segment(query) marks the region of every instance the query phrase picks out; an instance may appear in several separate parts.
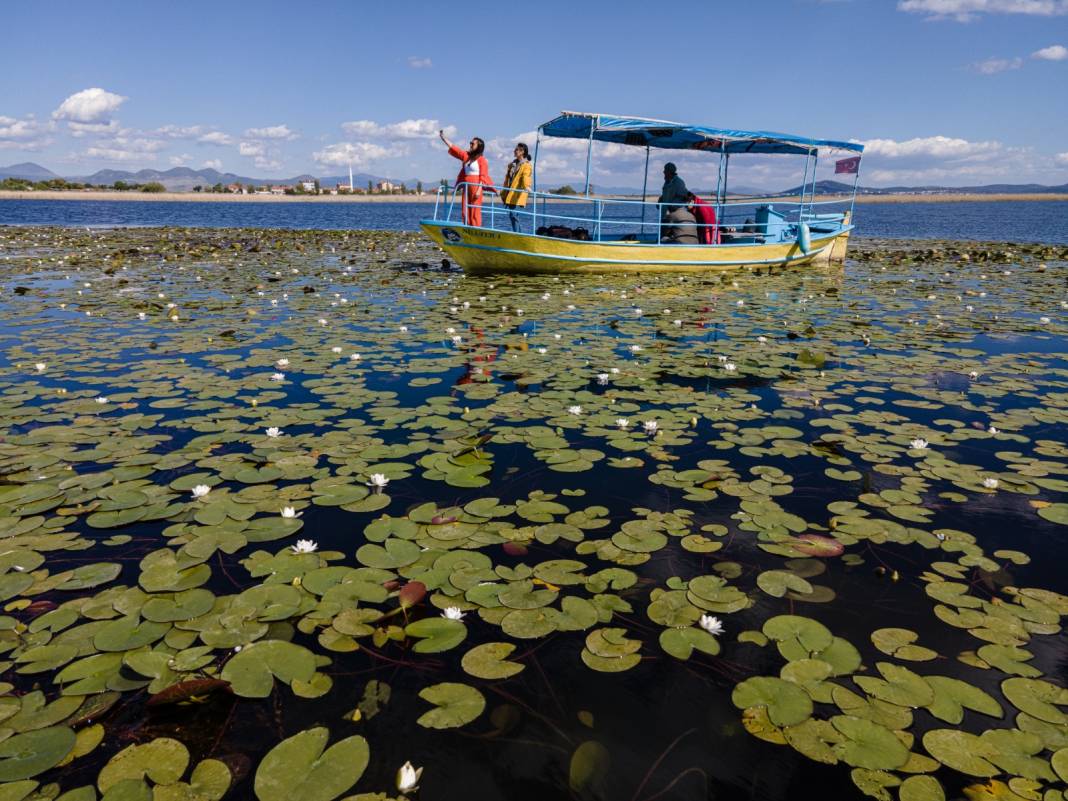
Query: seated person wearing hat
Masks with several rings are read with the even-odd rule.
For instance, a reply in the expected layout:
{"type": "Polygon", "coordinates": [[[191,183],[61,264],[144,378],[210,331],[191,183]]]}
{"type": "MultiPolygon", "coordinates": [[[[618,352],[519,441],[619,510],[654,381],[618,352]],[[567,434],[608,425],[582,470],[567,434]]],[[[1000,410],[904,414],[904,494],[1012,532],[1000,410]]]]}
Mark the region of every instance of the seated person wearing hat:
{"type": "Polygon", "coordinates": [[[668,223],[662,229],[660,241],[664,243],[683,244],[698,244],[699,240],[695,217],[687,207],[690,202],[691,194],[683,181],[677,174],[676,166],[669,161],[664,167],[664,185],[658,201],[662,210],[662,223],[668,223]]]}
{"type": "Polygon", "coordinates": [[[690,193],[682,179],[678,175],[675,163],[668,162],[664,166],[664,183],[661,194],[658,199],[657,203],[670,207],[662,209],[665,216],[671,211],[671,205],[688,206],[690,193]]]}

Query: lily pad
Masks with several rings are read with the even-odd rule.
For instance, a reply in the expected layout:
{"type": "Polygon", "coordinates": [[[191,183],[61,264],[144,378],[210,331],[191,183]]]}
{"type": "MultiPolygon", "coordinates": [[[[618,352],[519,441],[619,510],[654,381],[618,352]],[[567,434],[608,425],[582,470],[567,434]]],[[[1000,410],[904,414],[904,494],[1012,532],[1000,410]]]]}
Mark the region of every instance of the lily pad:
{"type": "Polygon", "coordinates": [[[307,801],[331,801],[347,792],[361,777],[369,762],[369,747],[364,737],[358,735],[339,740],[328,748],[329,732],[325,727],[315,727],[301,732],[282,741],[268,752],[257,769],[254,782],[254,790],[259,801],[291,801],[298,798],[307,801]]]}
{"type": "Polygon", "coordinates": [[[443,729],[460,727],[476,719],[485,708],[485,699],[477,689],[464,684],[445,682],[425,688],[419,693],[420,697],[434,705],[434,708],[420,716],[416,722],[420,725],[428,728],[443,729]]]}

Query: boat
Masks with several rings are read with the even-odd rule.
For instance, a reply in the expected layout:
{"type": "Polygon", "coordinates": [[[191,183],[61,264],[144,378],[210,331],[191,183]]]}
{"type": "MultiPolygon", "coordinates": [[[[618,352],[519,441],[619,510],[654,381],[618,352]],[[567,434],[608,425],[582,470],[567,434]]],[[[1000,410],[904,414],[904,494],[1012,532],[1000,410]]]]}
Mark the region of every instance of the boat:
{"type": "Polygon", "coordinates": [[[481,226],[464,225],[461,209],[465,184],[438,187],[433,218],[419,221],[424,232],[467,272],[522,272],[711,271],[752,267],[799,266],[844,260],[850,234],[863,145],[854,142],[825,140],[772,132],[715,128],[653,119],[584,112],[566,111],[538,127],[533,160],[533,184],[526,207],[515,209],[522,229],[515,231],[496,193],[485,191],[481,226]],[[652,149],[698,151],[718,160],[715,196],[705,201],[715,209],[715,222],[697,226],[709,230],[709,244],[680,243],[672,233],[677,223],[665,220],[665,207],[647,200],[649,156],[652,149]],[[756,154],[804,157],[804,176],[797,196],[731,197],[726,186],[731,157],[756,154]],[[591,194],[590,173],[594,141],[645,149],[645,177],[641,199],[591,194]],[[538,191],[537,160],[543,136],[586,140],[585,193],[563,194],[538,191]],[[821,152],[849,154],[835,163],[835,173],[853,174],[852,195],[816,201],[816,169],[821,152]]]}

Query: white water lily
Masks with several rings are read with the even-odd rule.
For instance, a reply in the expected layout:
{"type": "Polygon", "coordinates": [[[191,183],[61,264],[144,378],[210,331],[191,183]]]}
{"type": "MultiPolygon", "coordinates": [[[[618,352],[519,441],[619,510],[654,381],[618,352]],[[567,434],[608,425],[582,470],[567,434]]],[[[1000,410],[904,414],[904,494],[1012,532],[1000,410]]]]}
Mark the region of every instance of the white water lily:
{"type": "Polygon", "coordinates": [[[1051,322],[1051,318],[1047,316],[1042,316],[1039,321],[1043,324],[1048,324],[1051,322]]]}
{"type": "Polygon", "coordinates": [[[623,430],[628,429],[630,421],[626,418],[617,418],[615,421],[616,426],[623,430]]]}
{"type": "Polygon", "coordinates": [[[265,435],[271,438],[275,438],[281,436],[283,432],[280,428],[272,426],[273,427],[268,427],[265,431],[265,435]]]}
{"type": "Polygon", "coordinates": [[[583,411],[582,407],[579,405],[572,405],[567,408],[567,413],[574,415],[581,415],[583,411]]]}
{"type": "Polygon", "coordinates": [[[192,494],[195,500],[207,496],[211,489],[207,484],[197,484],[192,489],[192,494]]]}
{"type": "Polygon", "coordinates": [[[733,372],[737,369],[735,364],[731,362],[724,363],[724,369],[728,372],[733,372]]]}
{"type": "Polygon", "coordinates": [[[520,316],[524,315],[524,310],[519,308],[515,309],[517,315],[520,316]]]}
{"type": "Polygon", "coordinates": [[[600,373],[596,376],[598,384],[603,385],[607,385],[611,376],[607,373],[600,373]]]}
{"type": "Polygon", "coordinates": [[[757,336],[757,341],[762,344],[767,342],[767,337],[763,336],[757,336]]]}
{"type": "Polygon", "coordinates": [[[453,335],[456,331],[457,330],[453,327],[447,327],[445,330],[446,334],[453,335]]]}
{"type": "Polygon", "coordinates": [[[348,357],[352,361],[359,361],[362,357],[363,356],[359,353],[353,353],[348,357]]]}
{"type": "Polygon", "coordinates": [[[910,441],[910,449],[917,450],[924,450],[928,449],[929,443],[925,439],[917,438],[910,441]]]}
{"type": "Polygon", "coordinates": [[[631,352],[637,353],[642,351],[643,349],[641,345],[634,344],[636,345],[631,345],[630,348],[631,352]]]}
{"type": "Polygon", "coordinates": [[[539,347],[536,349],[538,353],[543,355],[547,353],[547,348],[545,347],[539,347]]]}
{"type": "Polygon", "coordinates": [[[681,327],[683,323],[683,321],[679,319],[677,319],[673,321],[673,325],[676,327],[681,327]]]}
{"type": "Polygon", "coordinates": [[[397,772],[396,779],[396,785],[399,792],[403,793],[416,792],[418,789],[418,785],[423,769],[422,767],[416,768],[407,760],[397,772]]]}
{"type": "Polygon", "coordinates": [[[974,380],[978,379],[979,375],[978,372],[973,370],[974,371],[970,371],[968,375],[969,379],[974,380]]]}
{"type": "Polygon", "coordinates": [[[272,381],[279,382],[285,380],[285,374],[281,372],[274,372],[270,377],[272,381]]]}
{"type": "Polygon", "coordinates": [[[318,318],[318,322],[321,326],[325,326],[329,323],[328,322],[326,318],[318,318]]]}
{"type": "Polygon", "coordinates": [[[741,307],[745,305],[745,304],[744,300],[738,300],[736,304],[739,307],[741,307]]]}
{"type": "Polygon", "coordinates": [[[994,425],[990,424],[987,430],[989,434],[995,435],[1000,433],[999,429],[997,429],[994,425]]]}
{"type": "Polygon", "coordinates": [[[102,405],[108,403],[109,399],[105,396],[99,396],[95,398],[95,402],[102,405]]]}
{"type": "Polygon", "coordinates": [[[991,477],[987,477],[983,479],[982,483],[985,488],[993,490],[998,488],[999,484],[999,480],[995,478],[991,477]]]}
{"type": "Polygon", "coordinates": [[[337,354],[338,354],[342,353],[342,349],[340,346],[336,346],[331,348],[332,353],[337,354]]]}
{"type": "Polygon", "coordinates": [[[640,308],[636,308],[632,311],[636,317],[638,317],[642,316],[643,312],[644,311],[640,308]]]}
{"type": "Polygon", "coordinates": [[[318,548],[317,543],[311,540],[302,540],[297,541],[295,545],[291,546],[291,552],[298,554],[315,552],[318,548]]]}
{"type": "Polygon", "coordinates": [[[648,420],[643,422],[643,428],[646,433],[651,434],[655,434],[658,429],[658,422],[654,420],[648,420]]]}
{"type": "Polygon", "coordinates": [[[453,606],[449,606],[444,609],[442,616],[446,619],[460,621],[464,616],[464,614],[459,607],[453,606]]]}
{"type": "Polygon", "coordinates": [[[462,337],[459,335],[453,335],[451,339],[454,344],[460,344],[462,341],[462,337]]]}
{"type": "Polygon", "coordinates": [[[383,488],[389,483],[389,479],[382,473],[375,473],[370,476],[370,479],[367,483],[371,486],[378,488],[383,488]]]}
{"type": "Polygon", "coordinates": [[[722,623],[717,617],[705,614],[701,616],[699,623],[700,627],[710,634],[717,635],[722,634],[724,630],[722,623]]]}
{"type": "Polygon", "coordinates": [[[288,366],[290,362],[288,358],[280,358],[276,360],[276,365],[281,368],[288,366]]]}
{"type": "Polygon", "coordinates": [[[549,300],[551,296],[550,293],[546,292],[541,296],[542,300],[549,300]]]}
{"type": "Polygon", "coordinates": [[[44,372],[48,365],[44,362],[38,362],[34,365],[37,372],[44,372]]]}
{"type": "Polygon", "coordinates": [[[409,330],[407,326],[405,325],[401,325],[400,327],[399,325],[399,330],[401,333],[405,333],[409,330]]]}
{"type": "Polygon", "coordinates": [[[147,319],[147,314],[144,312],[138,312],[138,316],[137,314],[139,320],[143,320],[147,319]]]}
{"type": "Polygon", "coordinates": [[[610,373],[614,375],[618,375],[621,372],[619,367],[612,367],[614,368],[610,368],[610,373]]]}
{"type": "Polygon", "coordinates": [[[300,516],[300,513],[297,512],[294,507],[288,506],[283,507],[280,513],[282,518],[287,519],[294,519],[300,516]]]}

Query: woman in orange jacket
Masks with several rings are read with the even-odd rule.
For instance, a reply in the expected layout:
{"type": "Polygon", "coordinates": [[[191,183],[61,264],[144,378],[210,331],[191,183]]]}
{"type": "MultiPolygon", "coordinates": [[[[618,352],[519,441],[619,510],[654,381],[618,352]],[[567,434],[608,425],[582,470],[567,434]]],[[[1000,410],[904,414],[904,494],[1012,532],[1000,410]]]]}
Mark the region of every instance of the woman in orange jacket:
{"type": "Polygon", "coordinates": [[[488,187],[492,192],[492,180],[489,175],[488,163],[483,154],[485,145],[481,138],[473,137],[470,143],[469,150],[465,151],[450,142],[445,136],[443,130],[439,130],[439,136],[448,148],[449,154],[461,161],[462,165],[456,181],[457,185],[466,184],[462,198],[462,209],[464,224],[472,226],[481,226],[482,222],[481,210],[483,187],[488,187]]]}

